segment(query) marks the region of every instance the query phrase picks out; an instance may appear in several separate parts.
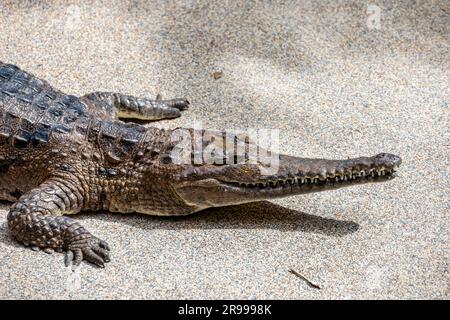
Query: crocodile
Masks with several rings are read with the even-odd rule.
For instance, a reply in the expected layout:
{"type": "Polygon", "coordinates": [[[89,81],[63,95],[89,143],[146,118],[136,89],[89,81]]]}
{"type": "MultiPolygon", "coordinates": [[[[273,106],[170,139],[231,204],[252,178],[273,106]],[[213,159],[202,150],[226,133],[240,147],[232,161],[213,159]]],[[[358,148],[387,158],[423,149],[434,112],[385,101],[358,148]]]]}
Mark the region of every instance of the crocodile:
{"type": "MultiPolygon", "coordinates": [[[[155,99],[142,98],[113,92],[93,92],[80,97],[63,93],[46,82],[14,65],[0,62],[0,199],[13,202],[7,215],[7,225],[12,237],[34,250],[65,253],[64,259],[67,266],[77,266],[84,261],[103,268],[110,259],[110,247],[105,241],[95,236],[70,216],[81,211],[104,211],[169,216],[192,214],[206,208],[225,206],[335,189],[365,183],[386,181],[394,178],[401,161],[401,157],[387,153],[380,153],[374,156],[351,158],[340,160],[313,159],[273,153],[278,161],[277,171],[263,175],[261,167],[267,164],[249,157],[249,149],[256,144],[247,137],[240,137],[224,132],[218,132],[235,143],[242,142],[245,148],[243,155],[239,156],[232,152],[216,152],[216,161],[195,161],[198,143],[194,142],[186,148],[189,161],[179,161],[174,152],[179,146],[179,140],[173,138],[177,129],[161,129],[141,122],[177,118],[191,104],[184,98],[164,100],[158,94],[155,99]]],[[[201,148],[216,144],[220,139],[208,139],[203,135],[200,141],[201,148]]],[[[205,130],[186,128],[187,135],[204,134],[205,130]]]]}

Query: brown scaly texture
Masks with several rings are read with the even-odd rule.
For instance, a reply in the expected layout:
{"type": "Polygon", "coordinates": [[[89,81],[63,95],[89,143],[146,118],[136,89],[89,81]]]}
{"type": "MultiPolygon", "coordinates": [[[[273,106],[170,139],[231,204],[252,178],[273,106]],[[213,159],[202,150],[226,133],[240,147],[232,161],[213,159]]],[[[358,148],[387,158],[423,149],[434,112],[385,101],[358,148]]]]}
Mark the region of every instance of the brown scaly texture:
{"type": "MultiPolygon", "coordinates": [[[[79,264],[83,258],[100,266],[108,260],[108,244],[93,236],[77,222],[62,214],[72,214],[84,209],[110,209],[118,211],[135,211],[130,208],[124,210],[125,201],[139,206],[142,196],[119,196],[139,189],[138,183],[132,184],[128,179],[138,172],[141,165],[134,159],[143,157],[148,151],[163,148],[164,131],[149,130],[154,140],[148,141],[147,131],[140,125],[116,120],[118,112],[125,111],[131,115],[135,114],[148,119],[177,117],[188,104],[183,98],[165,101],[142,99],[111,93],[93,93],[81,98],[68,95],[54,89],[47,83],[12,65],[0,63],[0,196],[6,200],[17,200],[11,208],[8,217],[8,226],[15,238],[34,249],[42,248],[46,251],[69,251],[68,260],[74,259],[75,264],[79,264]],[[136,150],[144,145],[149,149],[136,150]],[[119,194],[115,199],[113,193],[119,194]]],[[[168,204],[172,200],[161,192],[148,206],[158,208],[166,200],[168,204]]],[[[177,205],[175,200],[172,206],[177,205]]]]}
{"type": "Polygon", "coordinates": [[[117,212],[137,212],[156,215],[185,215],[210,207],[223,206],[306,193],[330,190],[346,186],[391,179],[402,160],[397,156],[385,153],[370,157],[363,157],[345,160],[307,159],[278,154],[279,170],[272,175],[261,175],[260,164],[249,160],[249,150],[256,146],[246,138],[237,137],[228,133],[208,133],[187,129],[183,132],[193,139],[187,146],[189,162],[179,163],[173,152],[180,146],[172,134],[179,131],[150,128],[134,123],[124,123],[118,118],[136,118],[146,120],[156,120],[178,117],[189,104],[186,99],[163,100],[159,97],[153,100],[115,93],[97,92],[80,97],[65,94],[52,88],[49,84],[14,66],[0,62],[0,198],[14,202],[8,215],[8,225],[13,237],[26,245],[49,253],[54,250],[66,252],[66,264],[78,265],[84,259],[99,266],[109,261],[108,244],[94,236],[68,215],[84,210],[107,210],[117,212]],[[242,157],[224,152],[217,137],[224,138],[227,143],[244,143],[245,151],[242,157]],[[223,150],[211,153],[215,162],[206,161],[200,153],[200,162],[196,161],[199,145],[209,150],[223,150]],[[194,140],[197,135],[201,136],[200,142],[194,140]]]}

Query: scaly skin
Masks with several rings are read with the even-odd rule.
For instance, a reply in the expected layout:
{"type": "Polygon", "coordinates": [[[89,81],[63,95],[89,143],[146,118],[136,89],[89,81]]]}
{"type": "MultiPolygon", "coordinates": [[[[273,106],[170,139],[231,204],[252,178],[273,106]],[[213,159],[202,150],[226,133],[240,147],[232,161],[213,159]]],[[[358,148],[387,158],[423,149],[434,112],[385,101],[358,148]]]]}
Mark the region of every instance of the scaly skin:
{"type": "MultiPolygon", "coordinates": [[[[110,260],[108,244],[94,236],[68,215],[83,211],[109,210],[115,212],[136,212],[155,215],[186,215],[211,207],[216,207],[334,189],[357,184],[391,179],[402,160],[397,156],[388,154],[344,160],[307,159],[279,154],[279,170],[271,176],[260,174],[261,163],[249,161],[249,151],[254,145],[247,140],[237,139],[247,147],[242,159],[226,153],[218,154],[216,163],[190,161],[179,163],[173,153],[179,145],[173,138],[174,130],[164,130],[120,121],[119,118],[132,118],[144,120],[157,120],[177,117],[190,105],[186,99],[154,100],[123,95],[118,93],[96,92],[80,97],[71,96],[54,89],[47,83],[16,67],[0,62],[0,198],[14,202],[8,215],[8,225],[12,235],[19,241],[36,250],[66,252],[66,264],[79,265],[83,259],[101,267],[110,260]]],[[[201,146],[213,146],[219,142],[202,137],[201,146]]],[[[188,150],[195,157],[197,143],[194,138],[188,150]]],[[[192,138],[202,133],[188,128],[187,135],[192,138]]],[[[235,139],[228,133],[218,133],[227,139],[235,139]]]]}

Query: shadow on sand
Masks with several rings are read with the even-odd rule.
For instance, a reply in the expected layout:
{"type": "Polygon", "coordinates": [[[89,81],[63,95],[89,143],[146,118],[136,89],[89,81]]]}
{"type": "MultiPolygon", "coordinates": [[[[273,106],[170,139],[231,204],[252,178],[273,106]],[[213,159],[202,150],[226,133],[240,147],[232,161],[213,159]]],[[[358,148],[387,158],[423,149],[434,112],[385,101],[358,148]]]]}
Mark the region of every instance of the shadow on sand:
{"type": "MultiPolygon", "coordinates": [[[[355,232],[359,229],[359,225],[352,221],[339,220],[321,217],[286,208],[268,201],[263,201],[233,206],[206,209],[198,213],[186,216],[176,216],[162,217],[139,214],[123,214],[103,212],[85,212],[72,216],[83,224],[83,220],[92,218],[126,224],[145,230],[163,230],[222,229],[270,229],[282,231],[294,231],[323,234],[328,236],[341,237],[355,232]]],[[[12,238],[8,231],[6,221],[0,225],[0,242],[10,245],[17,246],[22,246],[12,238]]]]}
{"type": "MultiPolygon", "coordinates": [[[[359,225],[353,221],[337,220],[308,214],[298,211],[286,208],[276,204],[266,201],[257,202],[233,206],[206,209],[198,213],[186,216],[177,216],[165,217],[151,216],[140,214],[119,214],[101,213],[97,214],[99,219],[127,224],[131,226],[147,230],[155,230],[212,229],[273,229],[281,231],[296,231],[323,234],[329,236],[341,237],[355,232],[359,229],[359,225]]],[[[83,213],[73,217],[81,221],[88,218],[92,217],[92,213],[83,213]]]]}

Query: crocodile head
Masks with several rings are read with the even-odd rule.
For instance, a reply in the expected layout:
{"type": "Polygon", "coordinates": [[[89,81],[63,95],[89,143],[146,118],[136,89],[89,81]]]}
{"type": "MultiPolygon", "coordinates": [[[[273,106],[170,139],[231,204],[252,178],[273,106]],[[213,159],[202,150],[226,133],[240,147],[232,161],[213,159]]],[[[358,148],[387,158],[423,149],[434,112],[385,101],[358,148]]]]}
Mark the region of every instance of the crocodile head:
{"type": "Polygon", "coordinates": [[[395,155],[386,153],[381,153],[371,157],[361,157],[343,160],[309,159],[283,155],[279,155],[279,166],[276,174],[266,175],[261,174],[261,165],[257,164],[245,163],[225,165],[213,165],[189,166],[185,168],[182,179],[174,186],[177,193],[187,204],[201,208],[231,205],[321,191],[333,190],[338,188],[360,184],[386,181],[394,178],[397,169],[401,163],[401,158],[395,155]]]}

